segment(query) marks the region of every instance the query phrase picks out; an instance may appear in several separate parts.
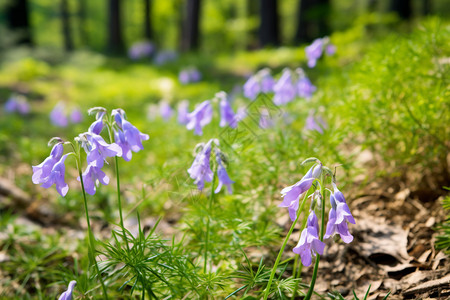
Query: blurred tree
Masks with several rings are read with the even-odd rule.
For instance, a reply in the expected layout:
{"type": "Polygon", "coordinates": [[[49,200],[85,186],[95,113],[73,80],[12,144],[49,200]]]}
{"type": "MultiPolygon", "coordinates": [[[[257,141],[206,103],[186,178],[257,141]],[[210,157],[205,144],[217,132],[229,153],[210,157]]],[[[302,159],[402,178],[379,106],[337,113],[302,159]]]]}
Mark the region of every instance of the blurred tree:
{"type": "Polygon", "coordinates": [[[181,49],[184,51],[197,50],[199,46],[199,25],[201,5],[201,0],[187,0],[185,13],[186,13],[183,24],[181,42],[181,49]]]}
{"type": "Polygon", "coordinates": [[[152,1],[150,0],[144,0],[144,36],[147,40],[151,40],[152,38],[152,31],[151,20],[151,16],[152,8],[151,10],[152,1]]]}
{"type": "Polygon", "coordinates": [[[271,45],[276,46],[280,44],[279,35],[279,18],[278,13],[277,0],[260,0],[260,21],[259,34],[260,46],[263,47],[267,45],[271,45]]]}
{"type": "Polygon", "coordinates": [[[74,48],[71,30],[70,21],[70,14],[67,0],[61,0],[60,5],[61,12],[62,32],[64,44],[64,49],[69,52],[73,50],[74,48]]]}
{"type": "Polygon", "coordinates": [[[412,11],[411,0],[391,0],[390,5],[390,11],[395,12],[396,12],[401,19],[410,19],[412,15],[412,11]]]}
{"type": "Polygon", "coordinates": [[[13,0],[7,2],[6,9],[7,25],[10,30],[17,34],[17,44],[23,44],[31,46],[33,44],[31,30],[29,12],[29,4],[28,0],[13,0]]]}
{"type": "Polygon", "coordinates": [[[79,34],[81,43],[83,46],[87,46],[89,42],[88,40],[88,36],[86,28],[86,17],[87,13],[86,4],[86,0],[78,0],[78,20],[79,34]]]}
{"type": "Polygon", "coordinates": [[[330,0],[299,0],[298,11],[298,18],[297,29],[295,37],[295,42],[300,43],[305,43],[310,42],[316,38],[328,35],[330,32],[328,22],[330,11],[330,0]]]}
{"type": "Polygon", "coordinates": [[[109,0],[108,11],[108,47],[107,52],[114,54],[123,54],[125,49],[123,40],[122,36],[121,17],[121,0],[109,0]]]}

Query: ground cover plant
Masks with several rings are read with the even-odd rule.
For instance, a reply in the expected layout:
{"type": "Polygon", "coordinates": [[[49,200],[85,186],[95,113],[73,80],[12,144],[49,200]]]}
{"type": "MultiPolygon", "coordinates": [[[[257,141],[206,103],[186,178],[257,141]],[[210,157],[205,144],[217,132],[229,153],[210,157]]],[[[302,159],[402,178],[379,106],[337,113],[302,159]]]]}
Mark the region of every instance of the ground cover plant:
{"type": "Polygon", "coordinates": [[[444,19],[428,18],[408,33],[374,34],[370,22],[316,40],[305,46],[238,53],[235,57],[187,54],[176,57],[171,53],[163,66],[138,59],[152,49],[141,43],[130,49],[130,61],[82,51],[74,53],[66,63],[40,59],[37,54],[23,56],[8,52],[0,70],[1,127],[0,138],[1,249],[0,294],[2,298],[122,299],[308,299],[448,297],[448,270],[447,254],[449,235],[441,200],[448,209],[449,155],[449,88],[450,26],[444,19]]]}

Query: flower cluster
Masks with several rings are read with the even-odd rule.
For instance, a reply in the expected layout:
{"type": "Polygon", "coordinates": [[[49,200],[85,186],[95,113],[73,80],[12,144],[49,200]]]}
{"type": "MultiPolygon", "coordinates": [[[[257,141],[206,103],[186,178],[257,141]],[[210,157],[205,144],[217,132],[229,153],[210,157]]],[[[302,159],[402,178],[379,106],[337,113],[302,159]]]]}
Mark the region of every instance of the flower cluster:
{"type": "MultiPolygon", "coordinates": [[[[331,171],[327,168],[322,166],[321,162],[317,160],[316,162],[303,177],[294,185],[284,188],[281,192],[284,199],[278,207],[287,207],[291,221],[295,221],[300,214],[299,210],[300,206],[300,200],[305,201],[311,186],[316,190],[310,195],[311,201],[311,206],[306,228],[303,229],[300,240],[297,245],[293,250],[295,253],[300,255],[303,265],[308,266],[312,263],[312,257],[317,253],[322,255],[325,245],[319,235],[320,230],[317,216],[314,211],[314,207],[325,205],[322,201],[322,192],[317,190],[317,186],[322,188],[324,175],[330,175],[331,171]]],[[[331,207],[325,233],[322,238],[328,239],[338,233],[344,243],[349,243],[354,239],[348,229],[348,223],[355,224],[355,221],[345,200],[344,195],[340,192],[335,183],[335,179],[333,175],[332,187],[333,185],[333,192],[330,191],[330,201],[331,207]]]]}
{"type": "Polygon", "coordinates": [[[226,159],[223,153],[219,148],[219,141],[215,139],[211,139],[205,144],[200,144],[196,146],[197,154],[191,167],[187,171],[199,190],[203,190],[205,182],[210,182],[213,180],[214,174],[213,170],[211,170],[211,155],[214,146],[214,150],[216,165],[217,177],[219,181],[217,188],[214,191],[214,193],[219,193],[221,189],[224,184],[231,195],[232,191],[231,184],[235,183],[230,178],[227,172],[225,167],[226,163],[226,159]]]}
{"type": "MultiPolygon", "coordinates": [[[[92,123],[87,132],[81,133],[75,140],[86,152],[87,167],[78,179],[82,182],[86,192],[91,195],[95,194],[98,182],[104,185],[109,184],[109,178],[102,170],[107,157],[122,157],[127,161],[131,160],[132,155],[131,151],[137,152],[143,149],[142,140],[149,140],[149,136],[140,132],[136,127],[126,120],[125,113],[122,109],[117,109],[113,110],[111,115],[113,122],[105,122],[106,109],[102,108],[94,108],[89,112],[96,112],[96,120],[92,123]],[[100,135],[106,123],[114,133],[115,142],[108,144],[100,135]]],[[[75,151],[63,155],[64,151],[64,144],[71,144],[69,141],[65,143],[59,138],[53,138],[49,143],[55,143],[49,157],[44,160],[41,164],[33,167],[33,174],[32,179],[33,183],[38,184],[45,188],[50,188],[54,183],[59,194],[64,197],[70,189],[65,181],[65,161],[69,154],[74,154],[80,163],[80,154],[76,145],[71,145],[75,151]]]]}
{"type": "Polygon", "coordinates": [[[53,125],[60,127],[65,127],[68,125],[69,121],[74,124],[79,123],[81,122],[83,118],[81,112],[78,108],[73,108],[70,110],[68,110],[63,102],[58,102],[50,113],[50,120],[53,125]]]}
{"type": "Polygon", "coordinates": [[[316,88],[310,81],[306,76],[303,70],[299,68],[294,71],[286,68],[283,71],[282,75],[276,83],[273,88],[274,92],[274,96],[273,101],[276,105],[283,105],[288,103],[295,99],[296,96],[302,97],[307,99],[311,98],[312,94],[315,92],[316,88]]]}
{"type": "Polygon", "coordinates": [[[305,49],[306,56],[308,60],[308,67],[312,68],[316,66],[317,61],[322,55],[325,49],[326,54],[329,55],[333,55],[336,51],[336,47],[332,44],[331,43],[329,38],[327,37],[322,37],[324,38],[319,38],[313,41],[311,45],[307,46],[305,49]]]}
{"type": "Polygon", "coordinates": [[[202,75],[198,69],[194,67],[189,67],[191,68],[188,68],[181,70],[178,76],[178,78],[181,84],[187,84],[197,82],[201,80],[202,76],[202,75]]]}
{"type": "Polygon", "coordinates": [[[275,82],[273,78],[270,73],[270,69],[264,68],[249,78],[243,87],[244,92],[244,96],[251,100],[255,100],[257,96],[261,93],[266,93],[273,92],[275,82]]]}
{"type": "Polygon", "coordinates": [[[13,95],[5,102],[4,107],[5,111],[9,113],[13,113],[16,112],[22,115],[26,115],[30,113],[30,108],[29,104],[24,96],[17,95],[13,95]]]}
{"type": "Polygon", "coordinates": [[[155,47],[152,42],[146,41],[140,41],[142,42],[137,42],[133,44],[132,45],[129,49],[128,54],[130,59],[134,60],[138,60],[144,58],[149,58],[153,53],[155,49],[155,47]]]}

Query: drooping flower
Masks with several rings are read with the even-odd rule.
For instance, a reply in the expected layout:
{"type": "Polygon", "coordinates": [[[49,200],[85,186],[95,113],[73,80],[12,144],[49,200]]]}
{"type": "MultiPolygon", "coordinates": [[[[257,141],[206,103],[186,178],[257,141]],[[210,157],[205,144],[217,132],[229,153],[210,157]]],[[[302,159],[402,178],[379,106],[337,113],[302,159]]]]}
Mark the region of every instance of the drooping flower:
{"type": "Polygon", "coordinates": [[[151,42],[147,41],[140,41],[142,42],[137,42],[133,44],[130,48],[128,52],[130,59],[135,60],[146,58],[150,57],[152,53],[153,53],[155,48],[153,44],[151,42]]]}
{"type": "Polygon", "coordinates": [[[60,102],[56,104],[56,105],[53,109],[50,114],[50,119],[53,125],[61,127],[66,127],[68,124],[68,120],[65,111],[65,105],[61,102],[60,102]]]}
{"type": "Polygon", "coordinates": [[[227,188],[229,194],[232,194],[232,189],[231,185],[235,182],[230,179],[228,174],[223,164],[222,157],[223,154],[216,147],[216,160],[218,165],[216,166],[218,167],[217,171],[217,175],[219,182],[217,187],[214,192],[217,194],[218,193],[219,193],[224,184],[227,188]]]}
{"type": "Polygon", "coordinates": [[[259,83],[255,77],[256,76],[251,76],[246,82],[243,87],[244,95],[246,97],[252,100],[253,100],[256,98],[260,91],[260,88],[259,83]]]}
{"type": "Polygon", "coordinates": [[[148,140],[149,136],[140,132],[135,126],[125,119],[125,112],[121,109],[115,109],[112,111],[112,115],[119,129],[122,130],[124,139],[122,138],[116,141],[116,142],[124,152],[128,150],[129,147],[133,152],[137,152],[143,149],[142,141],[148,140]]]}
{"type": "Polygon", "coordinates": [[[51,151],[50,156],[45,159],[42,163],[36,166],[32,166],[33,172],[32,180],[34,184],[40,184],[46,181],[45,179],[49,177],[54,166],[61,158],[63,154],[64,148],[61,142],[54,145],[51,151]]]}
{"type": "Polygon", "coordinates": [[[324,43],[322,38],[319,38],[315,40],[314,39],[313,43],[305,48],[305,52],[308,60],[308,67],[312,68],[316,66],[317,61],[322,55],[323,49],[323,45],[324,43]]]}
{"type": "Polygon", "coordinates": [[[113,143],[109,144],[105,142],[103,138],[99,135],[92,133],[83,133],[86,137],[89,144],[87,148],[87,160],[88,164],[98,168],[102,168],[107,157],[112,157],[116,156],[121,157],[123,152],[121,147],[117,143],[113,143]]]}
{"type": "Polygon", "coordinates": [[[275,82],[273,78],[270,73],[270,69],[264,68],[259,71],[255,74],[249,78],[243,87],[244,91],[244,96],[252,100],[254,100],[260,92],[267,93],[272,92],[274,87],[275,82]]]}
{"type": "Polygon", "coordinates": [[[342,193],[339,191],[334,182],[333,181],[333,186],[334,192],[330,196],[331,209],[330,209],[326,232],[323,238],[329,238],[335,234],[339,234],[341,238],[345,243],[349,243],[353,240],[353,236],[349,233],[347,221],[348,222],[355,225],[355,221],[353,217],[342,193]]]}
{"type": "Polygon", "coordinates": [[[20,95],[12,95],[7,101],[4,105],[4,108],[6,112],[11,113],[17,112],[22,115],[27,115],[30,111],[30,107],[25,97],[20,95]]]}
{"type": "Polygon", "coordinates": [[[72,123],[77,124],[75,123],[80,123],[83,119],[82,113],[81,112],[78,108],[74,108],[71,113],[70,115],[70,119],[72,123]]]}
{"type": "Polygon", "coordinates": [[[189,175],[193,179],[199,190],[203,190],[204,186],[204,182],[211,182],[213,178],[213,173],[210,167],[210,158],[213,140],[209,140],[198,153],[192,165],[188,170],[189,175]]]}
{"type": "Polygon", "coordinates": [[[300,78],[297,83],[297,88],[298,96],[301,97],[308,99],[311,98],[312,94],[316,91],[316,88],[306,76],[304,76],[300,78]]]}
{"type": "MultiPolygon", "coordinates": [[[[99,182],[104,185],[108,185],[109,183],[109,177],[102,171],[100,167],[93,166],[95,165],[93,164],[88,164],[87,168],[86,169],[83,173],[82,175],[84,188],[85,188],[86,193],[91,194],[89,195],[94,195],[96,191],[97,182],[99,182]]],[[[80,181],[80,179],[78,176],[78,180],[80,181]]]]}
{"type": "Polygon", "coordinates": [[[293,222],[297,216],[297,211],[299,207],[300,196],[309,190],[314,180],[319,177],[322,171],[322,165],[319,161],[319,163],[312,166],[302,179],[293,185],[285,188],[281,191],[282,197],[284,198],[282,203],[278,207],[288,207],[289,216],[293,222]]]}
{"type": "Polygon", "coordinates": [[[72,296],[75,285],[76,287],[77,282],[73,280],[73,281],[70,282],[67,290],[61,294],[58,300],[72,300],[72,296]]]}
{"type": "Polygon", "coordinates": [[[97,112],[96,117],[96,121],[93,122],[90,126],[88,130],[88,132],[99,135],[103,129],[104,123],[103,119],[106,113],[106,111],[101,110],[97,112]]]}
{"type": "Polygon", "coordinates": [[[289,69],[284,69],[281,77],[275,84],[273,88],[274,94],[273,102],[277,105],[283,105],[288,103],[292,101],[296,97],[297,93],[297,89],[294,84],[292,76],[292,71],[289,69]]]}
{"type": "Polygon", "coordinates": [[[162,100],[159,104],[159,111],[162,118],[166,121],[167,121],[171,118],[173,114],[173,110],[170,105],[166,100],[162,100]]]}
{"type": "Polygon", "coordinates": [[[312,109],[311,109],[306,120],[305,129],[308,130],[315,130],[322,134],[323,134],[323,129],[327,128],[327,124],[326,123],[321,116],[315,116],[315,111],[312,109]]]}
{"type": "Polygon", "coordinates": [[[183,100],[178,104],[177,108],[177,112],[178,114],[177,119],[180,124],[185,125],[189,122],[188,116],[189,112],[188,107],[189,109],[189,101],[187,100],[183,100]]]}
{"type": "Polygon", "coordinates": [[[198,69],[194,67],[190,67],[180,71],[179,75],[179,79],[180,83],[185,84],[197,82],[201,80],[202,75],[198,69]]]}
{"type": "Polygon", "coordinates": [[[224,92],[220,92],[215,94],[215,96],[220,99],[220,114],[221,116],[220,127],[224,127],[228,124],[231,128],[235,128],[237,127],[237,123],[238,121],[234,112],[227,98],[227,94],[224,92]]]}
{"type": "Polygon", "coordinates": [[[202,135],[203,133],[202,128],[211,122],[213,113],[212,107],[209,100],[206,100],[197,106],[194,111],[188,114],[188,117],[189,121],[186,126],[187,129],[190,130],[194,129],[194,134],[198,135],[202,135]]]}
{"type": "Polygon", "coordinates": [[[297,245],[293,250],[293,252],[300,255],[303,266],[310,266],[312,262],[312,256],[316,256],[316,253],[322,255],[324,250],[325,244],[324,242],[320,241],[318,234],[319,232],[319,228],[318,219],[314,212],[315,211],[311,211],[307,221],[307,227],[303,229],[300,239],[297,245]]]}
{"type": "Polygon", "coordinates": [[[41,187],[48,188],[52,186],[54,184],[56,185],[56,189],[60,195],[64,197],[67,193],[69,189],[68,185],[65,182],[65,167],[64,163],[66,158],[67,158],[68,154],[64,154],[60,159],[53,167],[49,175],[43,179],[41,183],[41,187]]]}

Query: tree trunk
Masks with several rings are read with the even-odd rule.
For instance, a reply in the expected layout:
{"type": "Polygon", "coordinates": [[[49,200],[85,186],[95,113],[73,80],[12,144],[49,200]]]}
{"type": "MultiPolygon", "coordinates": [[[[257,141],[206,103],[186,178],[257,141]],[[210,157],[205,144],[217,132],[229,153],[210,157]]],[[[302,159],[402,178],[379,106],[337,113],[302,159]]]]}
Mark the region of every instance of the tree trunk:
{"type": "Polygon", "coordinates": [[[395,12],[396,12],[401,19],[407,20],[411,18],[412,14],[411,0],[391,0],[390,5],[390,11],[395,12]]]}
{"type": "Polygon", "coordinates": [[[330,33],[328,22],[329,15],[330,9],[330,5],[329,0],[299,0],[298,13],[298,18],[297,29],[295,37],[295,42],[300,44],[301,43],[308,43],[317,38],[325,36],[330,33]]]}
{"type": "Polygon", "coordinates": [[[74,47],[72,38],[70,22],[70,17],[68,5],[67,0],[61,0],[60,5],[61,12],[62,30],[63,39],[64,43],[64,47],[65,51],[70,52],[72,51],[74,47]]]}
{"type": "Polygon", "coordinates": [[[108,51],[110,54],[119,55],[124,53],[124,45],[122,36],[121,19],[121,0],[109,0],[108,29],[108,51]]]}
{"type": "Polygon", "coordinates": [[[144,0],[144,35],[145,39],[150,40],[152,39],[151,12],[152,12],[151,3],[152,5],[151,0],[144,0]]]}
{"type": "Polygon", "coordinates": [[[183,51],[197,50],[199,46],[199,24],[200,16],[201,0],[187,0],[186,10],[186,14],[182,30],[183,34],[181,40],[181,47],[183,51]]]}
{"type": "Polygon", "coordinates": [[[88,33],[87,35],[86,24],[87,11],[86,4],[86,0],[78,0],[79,4],[78,9],[78,17],[79,31],[79,35],[81,43],[83,46],[87,46],[89,44],[88,33]]]}
{"type": "Polygon", "coordinates": [[[14,0],[7,3],[9,3],[6,7],[6,15],[8,28],[18,35],[17,44],[21,44],[33,46],[29,14],[29,5],[28,0],[14,0]]]}
{"type": "Polygon", "coordinates": [[[277,4],[277,0],[260,0],[260,23],[259,34],[260,46],[263,47],[267,45],[278,46],[280,42],[279,39],[279,21],[277,4]]]}

